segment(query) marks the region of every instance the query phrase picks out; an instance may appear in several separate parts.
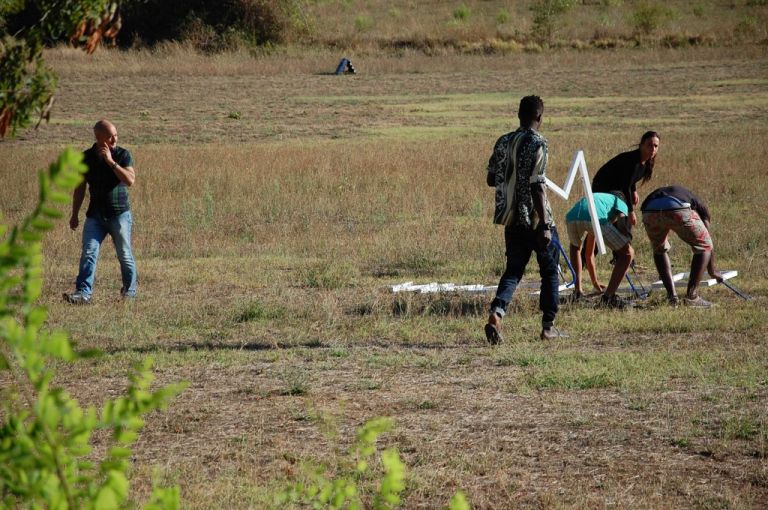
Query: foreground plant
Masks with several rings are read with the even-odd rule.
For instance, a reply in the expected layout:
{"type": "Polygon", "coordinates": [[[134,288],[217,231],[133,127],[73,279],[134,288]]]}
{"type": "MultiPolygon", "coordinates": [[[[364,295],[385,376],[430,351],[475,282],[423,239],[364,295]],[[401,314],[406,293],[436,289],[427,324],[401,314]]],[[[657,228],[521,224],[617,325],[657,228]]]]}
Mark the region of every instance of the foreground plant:
{"type": "MultiPolygon", "coordinates": [[[[45,232],[53,227],[52,220],[63,216],[56,206],[69,203],[71,190],[79,184],[86,169],[80,153],[67,148],[47,170],[39,172],[40,188],[38,203],[34,210],[20,225],[10,230],[0,223],[0,236],[7,235],[0,245],[0,370],[12,380],[1,392],[2,407],[0,422],[0,504],[3,508],[100,509],[124,508],[129,504],[130,445],[137,439],[147,413],[162,408],[184,388],[181,384],[170,385],[153,392],[149,390],[152,382],[151,360],[145,360],[131,377],[125,396],[105,402],[99,412],[92,406],[84,409],[63,388],[52,386],[58,364],[79,359],[65,332],[43,329],[47,315],[45,308],[35,304],[42,291],[42,239],[45,232]],[[97,429],[111,432],[109,444],[100,460],[93,455],[92,438],[97,429]]],[[[179,507],[179,488],[155,488],[151,499],[144,507],[150,509],[171,509],[179,507]]]]}
{"type": "MultiPolygon", "coordinates": [[[[340,509],[357,510],[370,507],[363,504],[363,499],[371,501],[370,508],[377,510],[387,510],[397,508],[403,503],[401,496],[405,489],[406,468],[395,448],[384,449],[380,456],[381,471],[377,477],[370,467],[376,451],[376,442],[380,435],[392,429],[393,421],[389,418],[381,417],[370,420],[358,429],[356,441],[345,458],[341,459],[336,476],[327,476],[328,469],[326,465],[305,463],[303,467],[304,480],[292,484],[278,494],[275,499],[275,505],[286,506],[292,504],[301,504],[317,509],[340,509]]],[[[470,506],[461,492],[456,492],[449,505],[449,510],[469,510],[470,506]]]]}

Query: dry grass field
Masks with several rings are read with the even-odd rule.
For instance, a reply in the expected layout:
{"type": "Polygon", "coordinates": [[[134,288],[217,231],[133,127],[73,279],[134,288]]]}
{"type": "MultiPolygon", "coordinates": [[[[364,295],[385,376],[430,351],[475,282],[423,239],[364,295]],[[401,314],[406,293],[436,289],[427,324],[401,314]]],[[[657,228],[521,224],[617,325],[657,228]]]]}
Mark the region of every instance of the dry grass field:
{"type": "MultiPolygon", "coordinates": [[[[203,57],[170,46],[159,52],[100,52],[90,58],[68,50],[52,50],[47,57],[62,76],[57,107],[51,123],[0,145],[0,208],[6,220],[17,221],[34,201],[35,172],[66,144],[87,147],[95,119],[109,117],[136,158],[137,182],[131,193],[135,217],[134,244],[141,296],[132,304],[118,301],[119,274],[112,246],[104,244],[93,306],[72,308],[60,300],[75,278],[80,236],[62,224],[46,238],[46,303],[51,326],[68,330],[81,348],[101,348],[105,356],[63,368],[59,382],[86,404],[121,391],[130,365],[152,355],[160,382],[187,380],[191,384],[166,413],[152,415],[135,450],[135,480],[144,495],[153,477],[181,484],[185,508],[264,508],[271,491],[299,473],[302,459],[320,459],[332,467],[360,424],[375,416],[393,416],[398,427],[381,442],[399,449],[409,470],[404,508],[442,508],[460,487],[475,508],[765,508],[768,504],[768,213],[764,207],[768,150],[768,63],[763,46],[440,57],[352,55],[358,76],[330,76],[340,55],[324,52],[255,58],[240,53],[203,57]],[[710,206],[719,267],[741,272],[734,283],[756,298],[746,303],[721,286],[701,292],[718,305],[709,311],[667,308],[658,292],[636,309],[621,313],[581,307],[564,308],[557,322],[572,335],[561,342],[539,342],[536,301],[521,291],[505,326],[505,344],[487,347],[481,330],[490,296],[394,297],[387,285],[406,281],[496,284],[504,263],[502,231],[491,224],[492,192],[484,183],[485,165],[496,137],[516,127],[516,102],[527,93],[539,93],[547,104],[542,132],[550,139],[552,179],[562,183],[574,151],[584,149],[591,173],[612,155],[630,148],[648,128],[662,135],[656,177],[641,192],[676,182],[694,189],[710,206]]],[[[635,236],[640,278],[648,285],[656,276],[642,227],[635,236]]],[[[675,270],[685,270],[691,254],[673,239],[675,270]]],[[[569,203],[553,198],[558,219],[563,217],[569,203]]],[[[599,269],[607,277],[609,256],[600,258],[599,269]]]]}
{"type": "Polygon", "coordinates": [[[537,44],[560,46],[647,44],[678,44],[691,38],[699,44],[729,44],[741,41],[764,41],[767,36],[768,4],[762,0],[695,0],[639,1],[607,0],[589,0],[566,2],[523,0],[512,2],[505,0],[419,0],[321,0],[308,4],[298,22],[307,23],[313,43],[333,47],[355,47],[363,50],[414,47],[436,54],[455,50],[472,52],[513,51],[524,48],[535,49],[537,44]],[[559,14],[555,6],[559,4],[572,6],[559,14]]]}

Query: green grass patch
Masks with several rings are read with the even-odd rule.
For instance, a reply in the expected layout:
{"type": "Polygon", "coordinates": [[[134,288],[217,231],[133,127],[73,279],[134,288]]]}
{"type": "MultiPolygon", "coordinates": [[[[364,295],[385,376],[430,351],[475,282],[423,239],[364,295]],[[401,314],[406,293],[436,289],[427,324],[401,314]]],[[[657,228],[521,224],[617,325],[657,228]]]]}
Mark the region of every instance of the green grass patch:
{"type": "Polygon", "coordinates": [[[689,384],[706,385],[727,384],[732,387],[751,388],[762,384],[761,372],[763,361],[730,355],[726,352],[665,352],[661,351],[588,353],[560,351],[537,356],[533,352],[523,356],[509,358],[514,365],[528,367],[524,380],[527,386],[537,389],[583,390],[605,388],[619,388],[634,391],[644,388],[662,389],[683,381],[689,384]]]}
{"type": "Polygon", "coordinates": [[[233,320],[237,323],[241,323],[255,321],[262,321],[276,319],[281,319],[285,317],[286,311],[283,307],[266,304],[259,300],[255,300],[239,305],[233,320]]]}

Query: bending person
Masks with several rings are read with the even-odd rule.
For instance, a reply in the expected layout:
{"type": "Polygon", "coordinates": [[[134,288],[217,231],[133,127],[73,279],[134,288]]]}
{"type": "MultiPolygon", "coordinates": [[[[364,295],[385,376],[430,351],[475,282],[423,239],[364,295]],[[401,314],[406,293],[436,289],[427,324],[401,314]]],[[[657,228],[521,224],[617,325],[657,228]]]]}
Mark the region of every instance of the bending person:
{"type": "MultiPolygon", "coordinates": [[[[586,265],[593,286],[598,292],[602,292],[601,305],[606,307],[622,309],[626,307],[626,302],[616,292],[632,261],[634,254],[631,244],[631,235],[626,225],[628,209],[626,202],[616,193],[595,193],[594,198],[597,215],[604,240],[614,253],[615,261],[611,277],[607,288],[603,287],[597,279],[594,262],[594,256],[587,258],[586,265]]],[[[570,244],[570,259],[574,265],[575,275],[575,299],[580,299],[583,294],[581,282],[582,271],[581,246],[583,238],[593,230],[586,198],[582,198],[566,213],[566,223],[570,244]]]]}
{"type": "Polygon", "coordinates": [[[698,296],[698,288],[706,267],[711,277],[719,282],[723,281],[722,275],[716,270],[713,251],[713,243],[709,232],[710,224],[710,214],[704,202],[686,188],[676,185],[656,189],[648,196],[641,206],[643,223],[654,252],[654,261],[667,293],[668,302],[673,305],[680,304],[672,277],[672,272],[668,252],[670,248],[668,237],[670,230],[674,232],[692,248],[693,253],[686,295],[683,299],[684,305],[707,308],[712,304],[698,296]]]}
{"type": "MultiPolygon", "coordinates": [[[[647,131],[642,136],[637,149],[622,153],[616,156],[603,165],[594,176],[592,184],[592,191],[604,193],[621,192],[627,202],[630,226],[636,225],[637,219],[634,209],[639,203],[639,196],[637,192],[637,183],[643,184],[651,180],[660,143],[660,138],[658,133],[654,131],[647,131]]],[[[586,237],[585,252],[586,257],[594,257],[595,251],[595,237],[590,233],[586,237]]]]}

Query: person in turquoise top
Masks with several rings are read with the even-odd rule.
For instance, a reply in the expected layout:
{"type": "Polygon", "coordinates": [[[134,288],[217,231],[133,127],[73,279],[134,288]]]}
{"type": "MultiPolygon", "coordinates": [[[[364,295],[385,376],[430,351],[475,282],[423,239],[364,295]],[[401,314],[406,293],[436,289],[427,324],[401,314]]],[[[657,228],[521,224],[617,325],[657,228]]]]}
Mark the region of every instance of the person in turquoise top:
{"type": "MultiPolygon", "coordinates": [[[[624,308],[626,303],[616,292],[630,265],[634,255],[631,244],[631,235],[627,224],[629,209],[621,193],[594,193],[595,208],[605,243],[614,253],[615,263],[608,287],[601,285],[596,276],[594,252],[588,253],[586,263],[588,272],[595,290],[602,293],[601,304],[611,308],[624,308]]],[[[566,226],[570,243],[570,258],[575,270],[575,285],[574,294],[576,300],[584,294],[581,282],[582,269],[581,248],[583,238],[592,231],[592,224],[586,197],[577,202],[566,215],[566,226]]]]}

